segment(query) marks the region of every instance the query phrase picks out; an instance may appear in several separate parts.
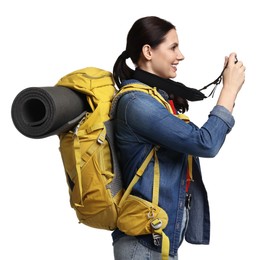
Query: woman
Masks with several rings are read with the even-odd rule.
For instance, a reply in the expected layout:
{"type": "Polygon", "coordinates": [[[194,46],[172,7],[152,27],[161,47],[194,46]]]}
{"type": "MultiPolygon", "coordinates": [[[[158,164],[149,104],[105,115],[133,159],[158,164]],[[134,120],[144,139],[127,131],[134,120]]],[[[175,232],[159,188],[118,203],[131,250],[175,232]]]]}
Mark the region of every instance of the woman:
{"type": "MultiPolygon", "coordinates": [[[[213,157],[218,153],[234,124],[232,113],[237,95],[244,82],[245,76],[245,68],[241,61],[236,62],[236,53],[231,53],[225,60],[225,69],[223,75],[223,86],[216,105],[209,114],[209,118],[201,128],[191,122],[187,123],[172,114],[159,102],[146,93],[138,92],[130,92],[120,98],[116,108],[115,123],[116,141],[120,154],[124,185],[127,187],[139,167],[153,146],[158,146],[157,156],[159,161],[161,178],[160,183],[159,204],[167,213],[169,218],[167,227],[163,230],[170,240],[169,259],[178,259],[178,249],[184,237],[189,243],[200,244],[208,244],[210,236],[210,220],[207,194],[202,179],[199,161],[198,157],[213,157]],[[188,173],[188,154],[193,156],[192,178],[188,173]]],[[[201,92],[187,87],[169,79],[176,77],[177,66],[184,58],[179,48],[179,42],[176,27],[169,22],[155,16],[150,16],[139,19],[135,22],[128,33],[126,49],[117,59],[112,72],[117,85],[120,89],[127,84],[142,83],[151,87],[156,87],[159,93],[169,102],[175,113],[180,114],[188,110],[188,100],[199,100],[205,97],[201,92]],[[130,58],[135,66],[135,71],[128,67],[126,63],[126,58],[130,58]]],[[[128,236],[118,229],[112,233],[115,259],[119,260],[138,259],[161,259],[161,246],[156,245],[152,235],[128,236]]],[[[132,190],[132,194],[151,201],[152,192],[153,164],[150,164],[141,178],[132,190]]]]}

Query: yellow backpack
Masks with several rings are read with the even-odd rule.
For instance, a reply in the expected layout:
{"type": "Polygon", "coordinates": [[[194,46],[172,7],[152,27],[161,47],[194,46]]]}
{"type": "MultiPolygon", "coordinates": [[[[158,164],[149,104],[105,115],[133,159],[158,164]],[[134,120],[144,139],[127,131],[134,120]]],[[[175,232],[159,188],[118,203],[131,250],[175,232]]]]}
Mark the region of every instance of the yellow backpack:
{"type": "Polygon", "coordinates": [[[125,87],[117,92],[111,73],[101,69],[92,67],[88,67],[83,69],[75,71],[63,77],[57,82],[56,87],[63,86],[85,94],[88,103],[90,107],[84,117],[73,130],[59,135],[60,143],[60,151],[64,167],[69,188],[70,202],[71,206],[75,211],[79,222],[92,227],[102,229],[113,230],[117,227],[128,235],[139,235],[152,233],[157,243],[162,237],[162,251],[163,259],[168,259],[169,251],[169,240],[163,231],[168,222],[168,217],[165,211],[158,206],[159,181],[160,175],[159,166],[156,152],[159,147],[154,147],[141,166],[128,188],[124,191],[122,184],[121,174],[117,154],[115,148],[112,116],[110,115],[113,98],[116,102],[123,95],[129,91],[142,91],[149,94],[160,102],[172,113],[170,106],[155,89],[142,84],[134,84],[125,87]],[[154,157],[155,162],[154,173],[155,178],[154,182],[152,202],[143,200],[130,194],[133,187],[142,175],[149,162],[154,157]]]}
{"type": "Polygon", "coordinates": [[[86,98],[91,110],[86,113],[84,118],[77,125],[74,130],[59,135],[60,141],[60,150],[69,188],[70,199],[71,207],[75,209],[78,219],[82,223],[92,227],[112,230],[116,228],[117,211],[116,207],[123,193],[120,171],[115,151],[112,135],[112,125],[109,119],[109,114],[112,100],[116,92],[111,73],[97,68],[90,67],[75,71],[65,76],[59,80],[56,86],[64,86],[85,94],[86,98]]]}

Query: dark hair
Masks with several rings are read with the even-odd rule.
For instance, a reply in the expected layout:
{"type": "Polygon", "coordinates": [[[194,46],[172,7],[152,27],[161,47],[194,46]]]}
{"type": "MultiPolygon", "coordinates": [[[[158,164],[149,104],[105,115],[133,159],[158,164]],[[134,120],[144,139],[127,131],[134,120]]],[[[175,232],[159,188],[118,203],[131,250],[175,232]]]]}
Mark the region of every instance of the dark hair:
{"type": "MultiPolygon", "coordinates": [[[[129,57],[136,66],[142,51],[142,47],[146,44],[150,44],[151,48],[155,48],[164,41],[167,33],[172,29],[176,29],[176,27],[170,22],[155,16],[147,16],[137,20],[132,26],[128,33],[127,37],[126,48],[124,52],[118,57],[114,65],[113,70],[113,76],[116,83],[119,88],[121,88],[121,84],[123,80],[132,79],[134,70],[129,67],[126,62],[127,57],[128,59],[129,57]]],[[[174,103],[178,110],[187,110],[188,108],[187,100],[180,97],[173,97],[174,103]]]]}

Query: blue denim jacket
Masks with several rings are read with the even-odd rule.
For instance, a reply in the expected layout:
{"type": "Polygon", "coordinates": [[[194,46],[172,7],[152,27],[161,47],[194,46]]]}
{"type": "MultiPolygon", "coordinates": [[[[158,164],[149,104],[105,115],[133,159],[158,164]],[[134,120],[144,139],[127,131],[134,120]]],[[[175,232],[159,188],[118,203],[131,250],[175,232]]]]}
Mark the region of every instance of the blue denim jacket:
{"type": "MultiPolygon", "coordinates": [[[[186,193],[186,182],[187,160],[188,154],[193,155],[193,177],[194,181],[190,184],[189,192],[192,196],[191,206],[188,225],[185,236],[187,242],[195,244],[208,244],[210,237],[210,219],[207,193],[202,180],[200,165],[198,157],[214,157],[223,145],[226,136],[230,131],[234,124],[234,119],[230,112],[225,108],[221,106],[215,106],[209,115],[208,119],[200,129],[193,122],[186,123],[168,112],[166,108],[156,100],[146,93],[136,92],[130,92],[121,97],[116,105],[115,124],[115,131],[116,143],[120,154],[123,179],[126,188],[133,177],[133,176],[154,145],[158,145],[160,148],[157,153],[160,165],[160,185],[159,206],[163,208],[167,212],[169,219],[168,224],[164,231],[170,240],[170,255],[176,255],[179,247],[179,241],[185,203],[186,193]]],[[[137,184],[133,187],[132,194],[139,196],[150,201],[152,200],[153,172],[154,159],[152,159],[145,172],[137,184]]],[[[138,237],[140,242],[151,249],[161,252],[161,248],[154,246],[152,235],[144,235],[138,237]]],[[[112,234],[114,242],[124,234],[120,230],[115,230],[112,234]]],[[[138,81],[127,81],[125,84],[129,83],[138,81]]]]}

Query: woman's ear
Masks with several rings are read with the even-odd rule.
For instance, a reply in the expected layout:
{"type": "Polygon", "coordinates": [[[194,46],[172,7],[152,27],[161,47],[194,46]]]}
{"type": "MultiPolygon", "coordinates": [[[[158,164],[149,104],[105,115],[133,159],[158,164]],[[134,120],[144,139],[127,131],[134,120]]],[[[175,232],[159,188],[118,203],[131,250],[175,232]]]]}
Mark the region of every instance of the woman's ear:
{"type": "Polygon", "coordinates": [[[147,44],[145,44],[142,48],[142,53],[145,59],[149,61],[149,59],[150,61],[152,57],[151,46],[147,44]]]}

